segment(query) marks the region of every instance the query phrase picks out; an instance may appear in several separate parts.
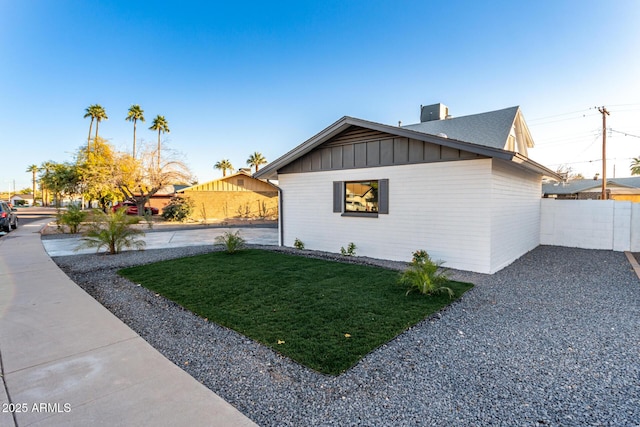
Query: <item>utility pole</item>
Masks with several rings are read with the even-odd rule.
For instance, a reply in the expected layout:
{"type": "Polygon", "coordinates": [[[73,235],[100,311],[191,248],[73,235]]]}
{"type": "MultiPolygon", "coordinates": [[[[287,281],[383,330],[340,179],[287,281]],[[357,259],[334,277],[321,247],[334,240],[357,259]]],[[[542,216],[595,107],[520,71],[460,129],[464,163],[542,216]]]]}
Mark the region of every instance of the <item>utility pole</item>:
{"type": "Polygon", "coordinates": [[[610,114],[604,106],[603,106],[598,108],[598,110],[602,115],[602,134],[603,138],[602,151],[602,192],[601,199],[606,201],[606,139],[606,117],[610,114]]]}

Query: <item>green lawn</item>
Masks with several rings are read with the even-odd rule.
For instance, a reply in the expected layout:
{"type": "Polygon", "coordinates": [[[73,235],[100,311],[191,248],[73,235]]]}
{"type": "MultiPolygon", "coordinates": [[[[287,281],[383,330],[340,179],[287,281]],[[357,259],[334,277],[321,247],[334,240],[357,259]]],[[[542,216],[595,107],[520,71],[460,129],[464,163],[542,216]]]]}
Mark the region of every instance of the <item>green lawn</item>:
{"type": "Polygon", "coordinates": [[[456,297],[451,300],[446,296],[426,296],[414,293],[405,296],[407,289],[397,284],[398,272],[382,268],[335,262],[260,250],[245,250],[232,255],[219,252],[124,269],[119,274],[160,294],[208,320],[230,328],[268,346],[298,362],[322,373],[337,375],[355,364],[365,355],[431,314],[443,308],[474,285],[452,281],[449,286],[455,291],[456,297]]]}

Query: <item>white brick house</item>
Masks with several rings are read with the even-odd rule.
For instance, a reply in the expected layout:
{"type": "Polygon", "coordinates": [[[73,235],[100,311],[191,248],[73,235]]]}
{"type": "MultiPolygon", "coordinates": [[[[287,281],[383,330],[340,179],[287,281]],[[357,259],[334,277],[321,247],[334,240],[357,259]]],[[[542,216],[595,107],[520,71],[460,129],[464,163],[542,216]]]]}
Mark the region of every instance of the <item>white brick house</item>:
{"type": "Polygon", "coordinates": [[[541,182],[543,175],[557,177],[555,173],[527,158],[527,147],[534,146],[519,107],[452,119],[446,118],[447,107],[437,104],[422,108],[422,118],[431,120],[403,127],[390,126],[349,117],[344,117],[259,171],[254,177],[278,179],[281,192],[280,242],[285,246],[292,246],[296,238],[302,241],[306,248],[334,252],[351,242],[357,245],[357,255],[387,259],[409,261],[414,250],[425,249],[435,259],[444,261],[446,267],[492,274],[539,245],[541,182]]]}

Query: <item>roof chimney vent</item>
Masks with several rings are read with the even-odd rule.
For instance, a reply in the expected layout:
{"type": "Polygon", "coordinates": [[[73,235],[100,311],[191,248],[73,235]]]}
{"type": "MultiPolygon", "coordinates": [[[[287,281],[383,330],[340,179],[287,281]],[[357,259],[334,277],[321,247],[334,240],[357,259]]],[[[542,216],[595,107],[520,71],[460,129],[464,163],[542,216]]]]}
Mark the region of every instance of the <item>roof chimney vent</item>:
{"type": "Polygon", "coordinates": [[[420,122],[426,122],[436,120],[443,120],[449,116],[449,111],[448,107],[440,103],[426,106],[421,105],[421,109],[420,122]]]}

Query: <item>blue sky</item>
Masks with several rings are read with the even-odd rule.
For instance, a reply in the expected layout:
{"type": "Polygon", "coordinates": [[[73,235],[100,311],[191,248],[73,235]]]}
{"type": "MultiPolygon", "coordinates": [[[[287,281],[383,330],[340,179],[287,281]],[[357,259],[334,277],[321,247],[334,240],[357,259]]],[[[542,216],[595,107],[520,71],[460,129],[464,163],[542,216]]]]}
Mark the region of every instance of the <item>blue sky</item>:
{"type": "Polygon", "coordinates": [[[593,107],[605,105],[609,111],[608,176],[629,176],[629,158],[640,156],[640,25],[640,2],[634,0],[582,1],[355,1],[294,2],[140,1],[0,0],[0,146],[3,150],[0,172],[0,191],[31,186],[27,166],[48,161],[70,161],[78,148],[86,142],[89,120],[83,118],[85,108],[96,103],[103,105],[110,119],[100,124],[100,134],[120,150],[132,149],[132,124],[124,120],[130,104],[141,104],[148,122],[138,126],[138,138],[153,143],[157,134],[147,129],[157,113],[165,116],[172,131],[163,138],[164,144],[181,154],[201,183],[222,175],[212,165],[228,157],[236,168],[245,167],[246,158],[256,150],[272,161],[345,115],[393,125],[418,122],[420,104],[445,103],[455,117],[520,105],[537,146],[529,152],[531,158],[553,169],[563,163],[590,177],[601,168],[601,116],[593,107]]]}

